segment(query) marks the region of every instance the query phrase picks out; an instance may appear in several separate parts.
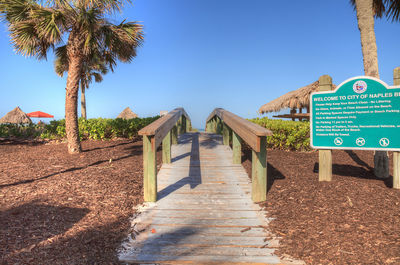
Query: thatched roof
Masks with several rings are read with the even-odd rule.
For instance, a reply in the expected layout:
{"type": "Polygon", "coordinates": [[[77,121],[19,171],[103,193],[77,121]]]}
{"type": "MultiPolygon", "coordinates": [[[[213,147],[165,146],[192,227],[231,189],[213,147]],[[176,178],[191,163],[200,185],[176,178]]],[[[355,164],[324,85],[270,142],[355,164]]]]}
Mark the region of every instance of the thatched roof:
{"type": "MultiPolygon", "coordinates": [[[[290,109],[295,108],[299,109],[300,108],[309,108],[310,94],[318,90],[319,85],[319,81],[316,82],[293,91],[287,93],[268,103],[260,107],[259,112],[260,114],[271,112],[277,112],[283,109],[290,108],[290,109]]],[[[337,88],[333,84],[333,89],[337,88]]]]}
{"type": "Polygon", "coordinates": [[[133,112],[129,107],[125,108],[117,117],[118,118],[127,119],[131,119],[136,118],[139,116],[133,112]]]}
{"type": "Polygon", "coordinates": [[[18,107],[16,107],[16,108],[9,112],[3,117],[0,119],[0,123],[13,123],[17,124],[26,123],[32,123],[31,119],[18,107]]]}

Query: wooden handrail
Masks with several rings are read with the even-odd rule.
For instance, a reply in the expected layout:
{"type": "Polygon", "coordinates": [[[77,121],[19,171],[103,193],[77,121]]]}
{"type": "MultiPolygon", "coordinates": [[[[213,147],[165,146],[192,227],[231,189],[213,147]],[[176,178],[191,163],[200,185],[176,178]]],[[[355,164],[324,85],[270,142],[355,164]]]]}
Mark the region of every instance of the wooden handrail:
{"type": "Polygon", "coordinates": [[[260,152],[260,144],[259,137],[266,136],[271,136],[272,132],[269,130],[251,122],[240,117],[228,111],[221,108],[216,108],[208,117],[206,123],[207,123],[216,116],[220,118],[224,123],[244,140],[251,148],[257,152],[260,152]]]}
{"type": "Polygon", "coordinates": [[[147,126],[141,129],[138,134],[143,136],[143,160],[144,182],[144,200],[148,202],[155,202],[157,199],[157,163],[156,156],[157,148],[162,142],[162,157],[163,163],[171,163],[171,144],[177,143],[178,133],[184,133],[192,128],[189,116],[183,108],[176,108],[147,126]]]}
{"type": "Polygon", "coordinates": [[[184,109],[182,108],[176,108],[147,126],[141,129],[138,133],[139,135],[154,136],[155,136],[155,147],[157,148],[161,143],[164,138],[171,130],[175,125],[177,123],[181,116],[185,117],[187,121],[191,121],[188,115],[184,109]]]}
{"type": "Polygon", "coordinates": [[[255,202],[261,202],[266,200],[267,186],[267,162],[266,137],[272,135],[272,132],[269,130],[242,118],[232,113],[221,108],[216,108],[208,117],[206,123],[206,131],[209,132],[220,133],[222,126],[223,144],[228,146],[232,141],[233,157],[233,163],[237,164],[241,164],[241,140],[245,141],[252,149],[252,200],[255,202]]]}

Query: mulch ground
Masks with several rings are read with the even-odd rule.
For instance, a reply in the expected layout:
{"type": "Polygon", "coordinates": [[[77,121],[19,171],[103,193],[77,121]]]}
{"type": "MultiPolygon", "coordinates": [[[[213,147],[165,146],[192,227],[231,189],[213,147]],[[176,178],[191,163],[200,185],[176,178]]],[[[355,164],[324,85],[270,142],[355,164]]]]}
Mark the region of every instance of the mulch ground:
{"type": "Polygon", "coordinates": [[[127,235],[130,226],[129,219],[133,214],[133,207],[142,201],[142,141],[118,140],[120,141],[83,141],[83,153],[78,155],[68,155],[66,144],[47,144],[30,142],[20,143],[2,141],[0,145],[0,264],[118,264],[116,250],[127,235]]]}
{"type": "MultiPolygon", "coordinates": [[[[305,153],[274,150],[268,150],[268,169],[270,189],[267,195],[266,209],[269,217],[276,218],[270,224],[273,233],[281,237],[279,254],[286,254],[304,261],[308,264],[400,264],[400,190],[391,189],[391,178],[385,181],[375,178],[373,172],[373,152],[363,151],[333,151],[333,180],[329,182],[318,182],[318,152],[305,153]]],[[[251,171],[250,152],[246,151],[244,165],[249,174],[251,171]]]]}
{"type": "MultiPolygon", "coordinates": [[[[119,140],[115,141],[83,141],[84,153],[77,155],[66,155],[66,144],[45,144],[28,141],[21,143],[0,141],[0,260],[2,264],[118,264],[116,251],[127,234],[130,226],[129,219],[133,214],[133,207],[142,202],[142,141],[119,140]]],[[[273,232],[282,238],[279,253],[283,255],[287,254],[311,264],[400,264],[400,191],[389,188],[390,182],[377,179],[372,174],[373,152],[355,152],[333,151],[333,181],[320,183],[315,172],[318,156],[316,152],[303,153],[268,150],[268,171],[270,187],[265,205],[269,216],[276,219],[269,224],[273,232]]],[[[250,171],[249,152],[245,152],[243,165],[250,171]]]]}

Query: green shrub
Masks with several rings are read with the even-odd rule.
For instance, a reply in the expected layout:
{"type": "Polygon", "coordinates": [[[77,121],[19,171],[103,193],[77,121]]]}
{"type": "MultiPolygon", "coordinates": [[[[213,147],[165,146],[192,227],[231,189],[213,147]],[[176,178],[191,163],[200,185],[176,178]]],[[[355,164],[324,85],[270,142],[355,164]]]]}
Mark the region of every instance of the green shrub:
{"type": "Polygon", "coordinates": [[[34,124],[0,124],[0,137],[10,137],[29,138],[33,138],[38,137],[41,133],[43,129],[43,128],[38,125],[34,124]]]}
{"type": "Polygon", "coordinates": [[[281,149],[286,150],[307,151],[311,150],[310,143],[310,123],[307,121],[296,121],[276,120],[265,118],[260,118],[250,119],[250,121],[268,129],[274,132],[272,136],[267,137],[267,144],[268,148],[281,149]]]}
{"type": "MultiPolygon", "coordinates": [[[[137,118],[126,120],[118,118],[116,119],[107,119],[99,118],[86,120],[81,117],[78,122],[79,128],[79,132],[81,140],[87,139],[100,140],[118,138],[131,138],[137,136],[139,130],[148,125],[160,117],[155,115],[155,117],[143,118],[137,118]]],[[[42,125],[32,124],[27,125],[9,124],[0,124],[0,137],[39,137],[43,139],[62,139],[66,137],[65,123],[65,119],[60,120],[54,120],[47,124],[42,125]]]]}

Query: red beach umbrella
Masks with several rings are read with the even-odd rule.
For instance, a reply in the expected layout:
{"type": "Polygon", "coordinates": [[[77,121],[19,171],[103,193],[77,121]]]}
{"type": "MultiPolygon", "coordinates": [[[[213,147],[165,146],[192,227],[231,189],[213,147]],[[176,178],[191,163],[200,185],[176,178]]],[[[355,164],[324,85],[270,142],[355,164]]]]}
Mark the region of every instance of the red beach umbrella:
{"type": "Polygon", "coordinates": [[[36,118],[54,118],[54,116],[47,113],[46,113],[39,111],[34,111],[36,112],[27,113],[28,118],[29,117],[36,118]]]}

